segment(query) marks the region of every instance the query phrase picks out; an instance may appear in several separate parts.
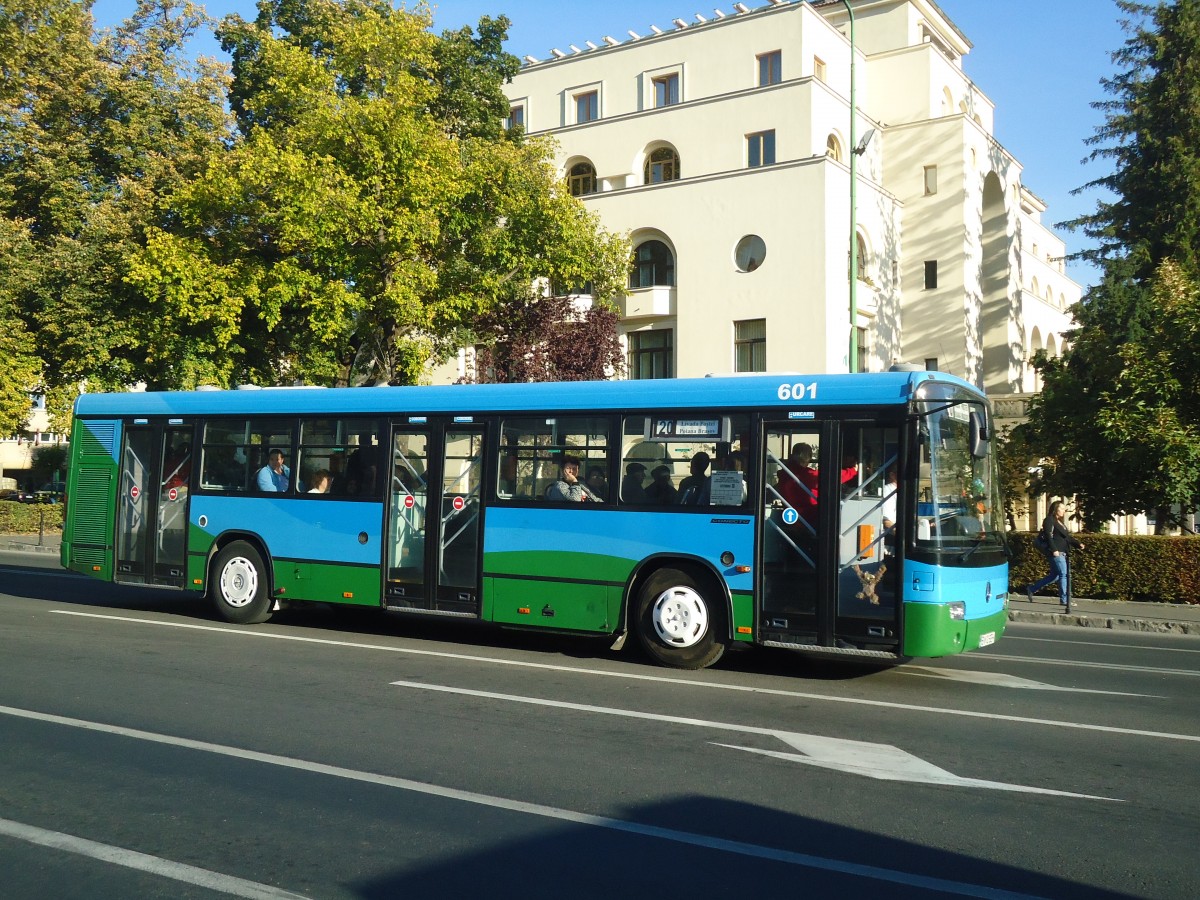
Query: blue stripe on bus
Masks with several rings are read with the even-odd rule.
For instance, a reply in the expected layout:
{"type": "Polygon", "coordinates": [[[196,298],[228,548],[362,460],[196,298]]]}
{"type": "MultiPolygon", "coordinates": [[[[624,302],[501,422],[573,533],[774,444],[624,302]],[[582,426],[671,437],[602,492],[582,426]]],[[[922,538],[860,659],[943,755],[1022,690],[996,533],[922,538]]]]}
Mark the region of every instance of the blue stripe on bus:
{"type": "Polygon", "coordinates": [[[214,536],[231,531],[241,531],[260,535],[272,557],[314,560],[379,566],[382,558],[381,534],[383,517],[382,503],[320,499],[307,500],[301,497],[241,496],[214,496],[192,495],[189,516],[190,526],[214,536]],[[359,536],[363,531],[369,536],[366,544],[360,543],[359,536]],[[201,516],[208,517],[203,528],[198,523],[201,516]]]}

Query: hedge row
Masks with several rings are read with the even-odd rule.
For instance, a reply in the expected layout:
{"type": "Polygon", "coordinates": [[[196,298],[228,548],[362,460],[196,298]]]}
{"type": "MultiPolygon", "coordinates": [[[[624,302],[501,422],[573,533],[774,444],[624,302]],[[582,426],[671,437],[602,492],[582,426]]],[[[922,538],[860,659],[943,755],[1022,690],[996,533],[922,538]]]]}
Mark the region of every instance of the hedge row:
{"type": "MultiPolygon", "coordinates": [[[[1085,546],[1084,551],[1072,550],[1070,556],[1072,595],[1076,597],[1195,604],[1200,604],[1200,537],[1132,536],[1090,533],[1075,535],[1085,546]]],[[[1033,543],[1036,533],[1010,533],[1008,537],[1012,556],[1010,563],[1010,589],[1016,600],[1026,584],[1039,580],[1049,572],[1049,563],[1033,543]]],[[[1053,584],[1041,594],[1057,596],[1057,586],[1053,584]]]]}
{"type": "Polygon", "coordinates": [[[38,534],[42,528],[47,532],[61,530],[65,508],[64,504],[30,504],[11,501],[0,501],[0,534],[38,534]]]}

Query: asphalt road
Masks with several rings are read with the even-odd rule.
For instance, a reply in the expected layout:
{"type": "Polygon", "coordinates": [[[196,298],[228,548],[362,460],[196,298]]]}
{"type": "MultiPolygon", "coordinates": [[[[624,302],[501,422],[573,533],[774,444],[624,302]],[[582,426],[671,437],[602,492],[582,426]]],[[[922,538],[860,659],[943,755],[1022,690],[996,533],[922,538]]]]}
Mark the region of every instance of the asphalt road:
{"type": "Polygon", "coordinates": [[[0,553],[0,874],[4,895],[23,898],[208,897],[414,898],[463,896],[572,898],[1029,896],[1194,898],[1200,894],[1200,864],[1193,845],[1200,813],[1200,638],[1018,625],[986,652],[883,668],[814,661],[780,651],[738,653],[699,674],[666,670],[592,640],[499,631],[319,609],[289,610],[263,626],[226,626],[192,595],[109,586],[55,570],[53,558],[0,553]]]}

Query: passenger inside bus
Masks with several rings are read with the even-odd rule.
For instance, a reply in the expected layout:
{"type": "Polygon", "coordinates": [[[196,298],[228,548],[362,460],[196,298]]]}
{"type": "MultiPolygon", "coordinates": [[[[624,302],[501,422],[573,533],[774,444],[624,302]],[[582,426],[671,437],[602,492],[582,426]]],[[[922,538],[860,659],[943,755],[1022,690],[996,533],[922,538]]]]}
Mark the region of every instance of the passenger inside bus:
{"type": "Polygon", "coordinates": [[[672,481],[670,468],[665,465],[659,465],[652,472],[652,481],[645,491],[647,502],[660,505],[674,505],[679,494],[672,481]]]}
{"type": "Polygon", "coordinates": [[[646,503],[646,492],[644,486],[646,467],[641,462],[631,462],[626,465],[625,474],[621,484],[621,500],[626,503],[646,503]]]}
{"type": "Polygon", "coordinates": [[[579,480],[580,461],[578,457],[572,456],[564,456],[560,464],[558,479],[547,488],[545,495],[546,499],[553,502],[582,502],[588,499],[584,487],[579,480]]]}
{"type": "Polygon", "coordinates": [[[683,505],[691,505],[708,506],[710,499],[710,477],[707,473],[710,463],[710,457],[708,453],[701,451],[694,454],[690,461],[690,474],[682,480],[679,486],[679,503],[683,505]]]}
{"type": "Polygon", "coordinates": [[[290,468],[284,464],[284,452],[276,447],[269,450],[267,463],[257,473],[257,485],[259,490],[265,492],[287,492],[290,476],[290,468]]]}

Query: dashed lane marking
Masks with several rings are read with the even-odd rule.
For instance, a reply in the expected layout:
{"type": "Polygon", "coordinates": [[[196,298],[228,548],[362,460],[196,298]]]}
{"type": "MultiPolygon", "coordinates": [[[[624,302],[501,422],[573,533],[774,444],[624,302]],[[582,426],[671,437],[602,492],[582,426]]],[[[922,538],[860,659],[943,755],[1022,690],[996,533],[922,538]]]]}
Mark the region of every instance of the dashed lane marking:
{"type": "MultiPolygon", "coordinates": [[[[96,619],[122,624],[131,623],[218,633],[230,637],[274,640],[393,653],[403,655],[433,657],[468,662],[632,680],[699,688],[887,709],[999,721],[1200,743],[1200,735],[1177,734],[1075,722],[935,707],[862,698],[833,696],[809,692],[723,683],[633,672],[596,669],[459,653],[327,639],[228,626],[218,626],[81,612],[74,610],[51,610],[57,614],[96,619]]],[[[980,659],[995,658],[987,655],[979,655],[980,659]]]]}
{"type": "Polygon", "coordinates": [[[950,786],[969,787],[1096,800],[1114,800],[1103,797],[957,776],[894,746],[684,717],[561,701],[397,680],[394,686],[566,710],[772,737],[779,739],[801,753],[790,753],[717,743],[721,746],[881,780],[950,786]]]}
{"type": "Polygon", "coordinates": [[[575,811],[384,775],[302,760],[252,750],[10,707],[0,706],[0,714],[64,726],[73,727],[229,757],[244,762],[255,762],[398,789],[435,797],[685,845],[806,868],[959,896],[1000,900],[1029,900],[1030,896],[989,887],[815,856],[807,854],[575,811]]]}

